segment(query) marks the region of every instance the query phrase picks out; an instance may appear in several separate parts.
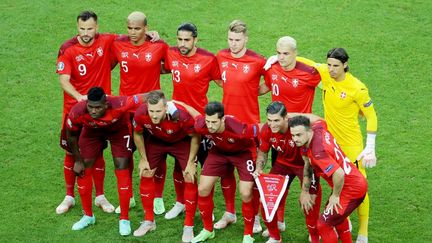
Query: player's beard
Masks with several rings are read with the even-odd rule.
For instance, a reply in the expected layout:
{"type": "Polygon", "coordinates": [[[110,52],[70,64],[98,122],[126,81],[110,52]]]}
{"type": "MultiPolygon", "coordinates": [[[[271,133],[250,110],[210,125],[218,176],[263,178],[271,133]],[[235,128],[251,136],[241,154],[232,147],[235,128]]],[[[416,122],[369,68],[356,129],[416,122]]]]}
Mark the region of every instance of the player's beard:
{"type": "Polygon", "coordinates": [[[190,53],[192,49],[190,49],[186,47],[179,47],[179,50],[182,55],[186,56],[190,53]]]}
{"type": "Polygon", "coordinates": [[[86,36],[81,36],[80,38],[82,42],[85,42],[83,43],[88,44],[92,42],[93,38],[94,37],[86,36]]]}

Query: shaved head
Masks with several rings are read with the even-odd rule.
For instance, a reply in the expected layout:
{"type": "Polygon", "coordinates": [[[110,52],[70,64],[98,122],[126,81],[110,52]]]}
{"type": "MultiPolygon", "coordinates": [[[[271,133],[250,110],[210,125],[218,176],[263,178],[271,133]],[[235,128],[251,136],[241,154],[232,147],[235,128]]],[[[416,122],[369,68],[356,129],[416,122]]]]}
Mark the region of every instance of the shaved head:
{"type": "Polygon", "coordinates": [[[144,23],[144,25],[147,25],[147,20],[146,16],[143,12],[137,11],[135,11],[130,14],[129,15],[127,19],[129,21],[138,21],[144,23]]]}
{"type": "Polygon", "coordinates": [[[296,40],[293,38],[289,36],[283,36],[285,37],[281,37],[277,42],[276,47],[288,47],[292,49],[292,50],[296,50],[297,49],[296,40]]]}

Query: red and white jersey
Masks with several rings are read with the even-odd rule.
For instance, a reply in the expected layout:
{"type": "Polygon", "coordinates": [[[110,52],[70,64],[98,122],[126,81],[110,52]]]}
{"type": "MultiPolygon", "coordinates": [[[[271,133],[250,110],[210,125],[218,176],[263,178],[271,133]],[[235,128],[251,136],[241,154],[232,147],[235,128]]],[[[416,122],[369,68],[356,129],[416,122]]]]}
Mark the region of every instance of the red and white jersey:
{"type": "Polygon", "coordinates": [[[264,73],[263,67],[266,61],[265,58],[251,50],[247,50],[245,54],[240,58],[236,58],[232,57],[229,49],[225,49],[220,51],[217,55],[220,70],[223,83],[223,98],[222,103],[224,104],[225,114],[232,115],[243,122],[250,123],[260,123],[260,116],[258,98],[258,93],[260,81],[260,78],[264,73]]]}
{"type": "Polygon", "coordinates": [[[165,69],[171,70],[172,74],[173,88],[173,92],[172,99],[181,101],[191,106],[202,114],[204,113],[204,106],[208,103],[207,94],[210,80],[220,80],[220,73],[217,60],[214,54],[198,47],[196,52],[193,56],[189,57],[182,55],[177,47],[172,47],[168,49],[167,57],[165,61],[165,69]]]}
{"type": "Polygon", "coordinates": [[[115,131],[120,128],[124,126],[129,126],[130,122],[130,113],[136,111],[140,105],[144,103],[144,99],[140,96],[136,95],[134,96],[107,96],[107,104],[108,108],[106,109],[105,114],[101,117],[96,119],[91,117],[87,109],[87,101],[81,101],[74,105],[69,113],[67,121],[66,120],[67,129],[74,132],[80,131],[82,127],[85,127],[93,129],[105,129],[108,131],[115,131]]]}
{"type": "Polygon", "coordinates": [[[165,58],[166,52],[169,46],[162,40],[155,42],[151,42],[147,40],[140,46],[136,46],[131,43],[129,37],[125,35],[122,35],[117,37],[113,43],[112,52],[112,57],[115,62],[119,63],[120,73],[120,82],[119,95],[131,95],[140,93],[144,93],[160,89],[160,79],[161,63],[165,58]]]}
{"type": "Polygon", "coordinates": [[[284,164],[285,165],[299,168],[304,167],[304,162],[302,158],[300,148],[296,146],[293,140],[289,129],[284,133],[273,133],[268,125],[269,124],[264,124],[261,130],[259,140],[259,148],[263,153],[268,153],[271,147],[275,149],[278,153],[276,163],[284,164]]]}
{"type": "Polygon", "coordinates": [[[272,101],[278,101],[283,102],[289,112],[312,113],[312,106],[314,98],[316,85],[317,86],[321,79],[319,72],[313,67],[300,62],[296,62],[296,66],[292,70],[288,71],[283,70],[279,63],[274,64],[265,74],[265,83],[272,93],[272,101]]]}
{"type": "Polygon", "coordinates": [[[258,124],[247,124],[243,123],[232,116],[226,115],[225,118],[225,130],[221,133],[210,133],[206,125],[204,116],[197,116],[195,124],[195,129],[197,133],[206,138],[211,140],[211,146],[210,150],[214,149],[221,153],[230,153],[241,152],[249,150],[256,154],[256,144],[254,139],[258,137],[259,129],[258,124]]]}
{"type": "Polygon", "coordinates": [[[179,117],[175,120],[171,120],[171,118],[168,114],[165,119],[158,124],[154,124],[151,119],[148,113],[148,107],[145,103],[139,107],[134,116],[134,121],[133,123],[135,132],[141,133],[146,129],[150,135],[155,137],[158,139],[168,143],[173,143],[177,142],[194,133],[194,120],[191,115],[187,112],[185,108],[180,105],[175,104],[179,113],[179,117]]]}
{"type": "Polygon", "coordinates": [[[348,194],[344,195],[353,198],[358,198],[366,193],[367,189],[367,181],[357,168],[348,158],[341,149],[337,143],[335,138],[328,132],[327,127],[324,121],[319,121],[312,124],[313,133],[313,137],[308,148],[302,147],[302,154],[309,157],[312,166],[316,174],[324,178],[333,189],[332,175],[338,168],[342,168],[345,174],[343,190],[348,194]]]}
{"type": "MultiPolygon", "coordinates": [[[[90,46],[82,46],[76,37],[73,38],[63,43],[59,50],[57,62],[57,73],[70,75],[70,82],[73,86],[80,94],[85,95],[91,87],[97,86],[102,88],[106,94],[111,94],[111,68],[110,51],[114,38],[117,36],[113,34],[95,34],[94,43],[90,46]]],[[[78,102],[64,91],[64,112],[69,112],[73,105],[78,102]]]]}

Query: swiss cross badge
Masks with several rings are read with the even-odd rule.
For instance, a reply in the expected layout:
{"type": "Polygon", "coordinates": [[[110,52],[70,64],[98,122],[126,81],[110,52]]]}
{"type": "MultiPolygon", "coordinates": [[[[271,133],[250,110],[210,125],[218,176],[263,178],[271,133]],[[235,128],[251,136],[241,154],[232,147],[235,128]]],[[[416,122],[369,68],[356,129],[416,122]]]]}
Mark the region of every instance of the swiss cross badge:
{"type": "Polygon", "coordinates": [[[340,94],[340,98],[343,99],[345,99],[347,95],[346,93],[342,91],[340,94]]]}

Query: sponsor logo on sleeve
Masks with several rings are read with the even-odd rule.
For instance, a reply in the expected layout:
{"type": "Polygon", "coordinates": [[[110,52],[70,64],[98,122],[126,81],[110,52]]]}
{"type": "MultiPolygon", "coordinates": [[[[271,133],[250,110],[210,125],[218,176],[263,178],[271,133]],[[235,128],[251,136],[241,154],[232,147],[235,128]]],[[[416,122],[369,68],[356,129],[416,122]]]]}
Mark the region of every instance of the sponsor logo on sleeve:
{"type": "Polygon", "coordinates": [[[72,122],[69,118],[67,120],[67,124],[69,128],[72,128],[73,127],[72,122]]]}
{"type": "Polygon", "coordinates": [[[138,104],[139,102],[139,97],[136,95],[134,95],[133,98],[135,104],[138,104]]]}
{"type": "Polygon", "coordinates": [[[365,106],[363,107],[368,107],[372,105],[373,103],[371,99],[370,101],[369,101],[363,105],[365,106]]]}
{"type": "Polygon", "coordinates": [[[64,62],[59,62],[57,65],[57,70],[59,71],[63,71],[65,67],[65,66],[64,62]]]}
{"type": "Polygon", "coordinates": [[[334,167],[332,163],[331,165],[330,165],[325,169],[325,173],[327,173],[334,167]]]}

